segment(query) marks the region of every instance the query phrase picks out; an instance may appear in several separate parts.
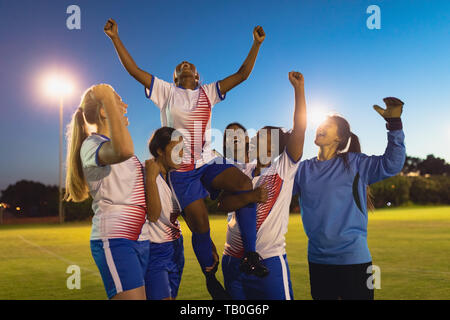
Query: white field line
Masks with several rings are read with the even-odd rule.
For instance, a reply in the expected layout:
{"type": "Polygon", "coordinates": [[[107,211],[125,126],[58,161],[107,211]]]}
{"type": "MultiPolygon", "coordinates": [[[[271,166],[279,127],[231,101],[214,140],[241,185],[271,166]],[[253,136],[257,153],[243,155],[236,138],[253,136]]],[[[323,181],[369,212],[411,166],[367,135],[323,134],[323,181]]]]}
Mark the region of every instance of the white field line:
{"type": "MultiPolygon", "coordinates": [[[[17,235],[20,239],[29,245],[34,247],[66,263],[70,265],[78,265],[78,263],[67,259],[53,252],[26,239],[21,235],[17,235]]],[[[80,269],[97,276],[101,276],[100,275],[98,271],[94,271],[88,268],[82,267],[80,267],[80,269]]]]}
{"type": "MultiPolygon", "coordinates": [[[[420,269],[416,269],[394,268],[388,268],[388,271],[391,272],[397,271],[401,272],[405,272],[405,273],[409,272],[416,273],[437,274],[443,274],[450,275],[450,272],[442,271],[424,270],[420,269]]],[[[381,270],[383,270],[382,268],[381,270]]],[[[386,271],[386,268],[385,269],[386,271]]]]}

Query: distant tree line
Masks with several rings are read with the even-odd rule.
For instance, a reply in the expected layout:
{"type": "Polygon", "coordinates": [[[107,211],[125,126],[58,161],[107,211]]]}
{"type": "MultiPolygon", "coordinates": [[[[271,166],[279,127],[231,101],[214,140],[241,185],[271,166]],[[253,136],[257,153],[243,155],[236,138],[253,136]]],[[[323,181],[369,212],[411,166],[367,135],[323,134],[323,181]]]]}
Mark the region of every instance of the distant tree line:
{"type": "MultiPolygon", "coordinates": [[[[39,217],[58,216],[58,201],[59,193],[58,186],[50,185],[45,185],[39,182],[25,180],[21,180],[12,185],[9,185],[6,189],[2,191],[0,202],[6,203],[8,207],[5,211],[11,216],[15,218],[28,217],[39,217]]],[[[92,199],[90,198],[85,201],[80,203],[68,202],[64,202],[63,206],[65,215],[65,221],[83,220],[87,219],[93,215],[91,207],[92,199]]]]}
{"type": "MultiPolygon", "coordinates": [[[[397,206],[411,204],[450,204],[450,165],[443,159],[429,155],[424,159],[407,156],[402,172],[396,176],[374,184],[370,186],[375,206],[378,208],[390,206],[397,206]]],[[[33,217],[58,216],[58,187],[53,185],[47,185],[37,182],[25,180],[21,180],[1,191],[0,202],[8,204],[7,213],[16,217],[33,217]]],[[[80,203],[64,202],[65,221],[86,220],[93,216],[92,207],[92,199],[90,198],[80,203]]],[[[219,213],[217,209],[217,202],[208,198],[205,202],[210,213],[219,213]]],[[[292,197],[291,211],[299,211],[298,197],[292,197]]]]}
{"type": "Polygon", "coordinates": [[[429,154],[425,159],[407,156],[401,174],[390,178],[372,185],[371,188],[375,206],[380,207],[405,205],[410,203],[419,204],[450,204],[450,165],[445,160],[429,154]]]}
{"type": "Polygon", "coordinates": [[[405,164],[401,172],[406,175],[410,173],[417,173],[423,176],[428,174],[431,175],[443,175],[450,176],[450,164],[446,163],[446,161],[431,154],[426,157],[426,159],[419,159],[421,158],[407,156],[406,159],[405,164]]]}

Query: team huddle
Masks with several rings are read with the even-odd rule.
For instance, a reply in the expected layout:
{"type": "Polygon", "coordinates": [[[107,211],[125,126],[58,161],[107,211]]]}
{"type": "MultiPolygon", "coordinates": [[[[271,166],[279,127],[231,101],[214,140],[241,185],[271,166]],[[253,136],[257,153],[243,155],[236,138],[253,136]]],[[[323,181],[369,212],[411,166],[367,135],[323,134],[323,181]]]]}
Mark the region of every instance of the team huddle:
{"type": "Polygon", "coordinates": [[[276,126],[264,126],[250,139],[245,127],[238,122],[230,123],[224,132],[223,156],[211,148],[211,120],[213,107],[225,99],[228,92],[250,76],[266,33],[260,25],[253,29],[253,42],[247,57],[237,72],[221,80],[203,85],[195,66],[184,60],[174,69],[173,82],[167,82],[139,68],[119,38],[117,23],[109,18],[103,30],[112,41],[121,62],[129,74],[144,86],[145,94],[160,110],[162,127],[154,132],[148,144],[151,158],[143,163],[135,156],[126,113],[128,106],[108,84],[95,85],[86,90],[69,126],[66,185],[66,200],[79,201],[92,197],[93,216],[90,246],[93,258],[99,270],[109,299],[132,299],[169,300],[177,297],[184,266],[183,238],[178,217],[182,216],[192,233],[192,246],[212,299],[293,300],[293,294],[285,242],[292,196],[298,194],[304,227],[308,240],[308,258],[312,299],[374,299],[373,287],[367,285],[372,259],[367,243],[368,211],[371,207],[369,185],[396,174],[402,169],[405,159],[404,136],[401,119],[403,102],[396,98],[385,98],[386,110],[375,104],[374,108],[386,121],[388,144],[383,156],[368,156],[362,153],[358,139],[345,119],[337,115],[329,116],[316,131],[315,143],[319,148],[318,157],[301,161],[306,129],[306,105],[303,74],[293,71],[287,74],[295,95],[292,129],[288,131],[276,126]],[[222,256],[223,286],[216,278],[220,258],[211,236],[207,207],[204,199],[208,197],[217,201],[220,211],[229,212],[225,247],[222,256]],[[96,127],[91,133],[89,127],[96,127]]]}

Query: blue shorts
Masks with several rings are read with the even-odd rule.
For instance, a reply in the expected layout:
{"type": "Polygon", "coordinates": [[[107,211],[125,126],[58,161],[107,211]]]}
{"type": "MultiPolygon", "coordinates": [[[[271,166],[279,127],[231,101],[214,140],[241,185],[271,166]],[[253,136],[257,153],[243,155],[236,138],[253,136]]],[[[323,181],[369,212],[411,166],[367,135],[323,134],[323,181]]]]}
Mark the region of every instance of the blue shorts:
{"type": "Polygon", "coordinates": [[[121,238],[119,239],[92,240],[90,242],[91,252],[95,262],[100,272],[108,298],[110,299],[121,292],[137,288],[145,285],[144,278],[147,267],[149,254],[149,241],[135,241],[121,238]]]}
{"type": "Polygon", "coordinates": [[[224,277],[225,288],[234,300],[293,300],[293,294],[288,264],[286,255],[275,256],[262,261],[270,271],[269,275],[263,278],[260,278],[254,275],[248,275],[239,271],[240,259],[226,255],[223,255],[222,262],[222,269],[224,277]]]}
{"type": "Polygon", "coordinates": [[[149,261],[145,277],[146,290],[147,300],[160,300],[171,297],[172,298],[176,298],[180,284],[185,261],[184,256],[183,237],[178,238],[180,239],[164,243],[150,243],[150,249],[149,261]]]}
{"type": "Polygon", "coordinates": [[[217,158],[195,170],[183,172],[173,171],[169,172],[169,179],[175,195],[182,210],[184,210],[188,205],[197,200],[206,198],[209,195],[213,200],[218,197],[220,190],[213,189],[211,185],[214,178],[227,169],[234,166],[225,159],[223,158],[217,158]]]}

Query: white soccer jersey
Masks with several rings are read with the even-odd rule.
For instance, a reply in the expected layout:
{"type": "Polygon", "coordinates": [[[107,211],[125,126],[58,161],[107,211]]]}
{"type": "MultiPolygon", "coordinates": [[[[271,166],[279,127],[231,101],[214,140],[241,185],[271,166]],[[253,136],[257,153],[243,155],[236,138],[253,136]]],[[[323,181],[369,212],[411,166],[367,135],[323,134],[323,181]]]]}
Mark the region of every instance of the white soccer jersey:
{"type": "Polygon", "coordinates": [[[92,207],[94,212],[93,223],[91,234],[91,240],[117,238],[125,238],[131,240],[144,240],[148,239],[148,230],[143,228],[147,214],[145,197],[143,167],[138,158],[134,156],[127,160],[117,164],[101,166],[98,162],[98,152],[102,144],[110,140],[109,138],[95,133],[84,140],[81,147],[80,153],[84,175],[88,185],[90,193],[93,199],[92,207]],[[144,232],[140,238],[141,230],[144,232]]]}
{"type": "Polygon", "coordinates": [[[218,82],[200,86],[194,90],[186,89],[179,87],[153,76],[150,88],[145,88],[146,96],[151,99],[160,110],[161,120],[162,126],[167,126],[180,130],[184,137],[185,146],[182,165],[178,171],[189,171],[199,167],[215,158],[211,150],[211,112],[214,105],[223,100],[226,97],[220,93],[218,82]]]}
{"type": "Polygon", "coordinates": [[[150,222],[146,223],[146,227],[148,228],[149,240],[155,243],[162,243],[176,240],[181,237],[181,229],[180,224],[177,218],[182,213],[171,191],[170,187],[161,175],[159,175],[156,180],[161,204],[161,214],[159,218],[156,222],[150,222]]]}
{"type": "MultiPolygon", "coordinates": [[[[281,155],[276,158],[268,168],[264,168],[260,176],[253,177],[253,173],[256,167],[255,162],[246,165],[242,170],[245,174],[251,178],[254,188],[264,184],[269,189],[267,202],[257,204],[257,228],[256,251],[260,254],[263,259],[285,254],[285,234],[287,233],[289,218],[289,208],[292,196],[292,192],[295,175],[299,162],[293,162],[285,150],[281,155]]],[[[224,248],[224,254],[238,258],[242,258],[244,253],[243,244],[238,224],[234,212],[229,213],[226,240],[224,248]]]]}

